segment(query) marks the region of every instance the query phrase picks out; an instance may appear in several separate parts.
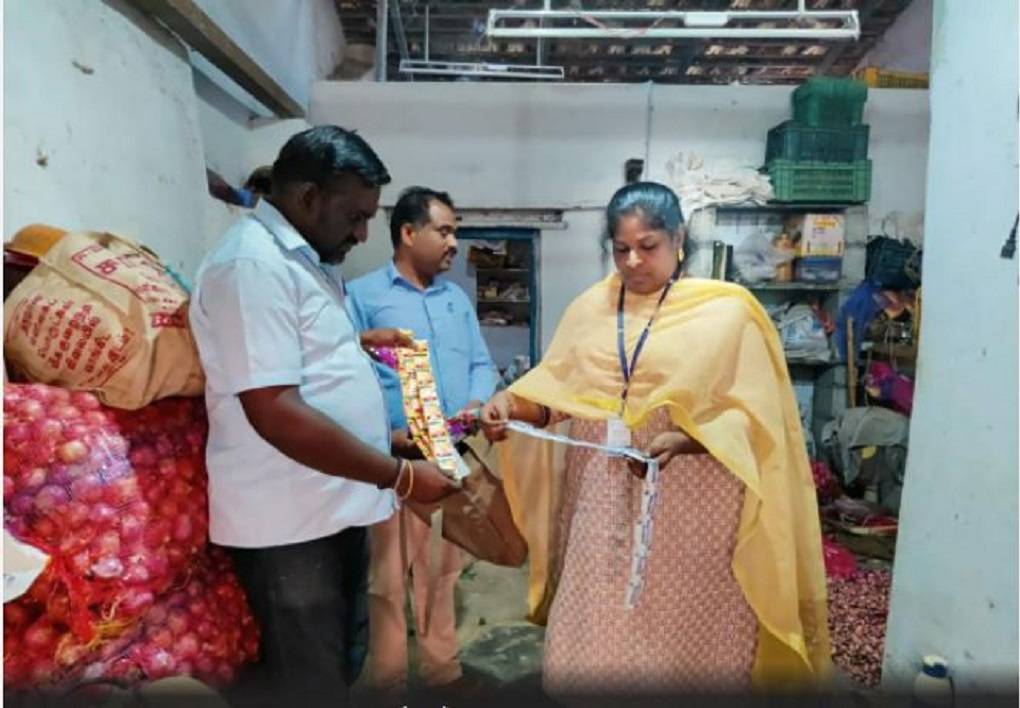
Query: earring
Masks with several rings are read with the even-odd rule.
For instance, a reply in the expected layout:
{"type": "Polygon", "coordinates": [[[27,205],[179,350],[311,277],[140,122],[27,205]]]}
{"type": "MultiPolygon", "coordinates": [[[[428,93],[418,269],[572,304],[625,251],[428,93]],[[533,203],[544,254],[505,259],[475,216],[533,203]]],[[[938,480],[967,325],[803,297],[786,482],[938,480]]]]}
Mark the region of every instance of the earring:
{"type": "Polygon", "coordinates": [[[678,249],[678,262],[683,262],[685,257],[685,253],[682,247],[678,249]]]}

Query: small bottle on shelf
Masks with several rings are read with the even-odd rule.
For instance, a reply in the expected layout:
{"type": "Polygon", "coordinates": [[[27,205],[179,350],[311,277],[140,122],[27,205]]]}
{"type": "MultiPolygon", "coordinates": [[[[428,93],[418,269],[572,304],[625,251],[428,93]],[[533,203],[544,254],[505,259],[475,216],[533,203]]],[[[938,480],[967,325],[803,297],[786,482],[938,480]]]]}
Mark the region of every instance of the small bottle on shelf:
{"type": "Polygon", "coordinates": [[[781,283],[791,282],[793,280],[795,251],[793,243],[789,236],[784,232],[777,237],[774,242],[774,246],[777,256],[780,256],[785,260],[777,266],[774,278],[774,282],[781,283]]]}

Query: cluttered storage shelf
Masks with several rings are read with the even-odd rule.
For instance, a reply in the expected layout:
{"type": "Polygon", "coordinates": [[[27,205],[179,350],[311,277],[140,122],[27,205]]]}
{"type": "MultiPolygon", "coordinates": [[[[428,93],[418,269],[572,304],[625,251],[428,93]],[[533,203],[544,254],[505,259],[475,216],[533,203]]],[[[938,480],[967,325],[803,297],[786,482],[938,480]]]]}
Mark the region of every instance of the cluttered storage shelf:
{"type": "Polygon", "coordinates": [[[538,291],[538,230],[522,228],[461,227],[457,239],[466,245],[467,258],[457,260],[448,277],[464,289],[475,305],[483,336],[504,383],[509,383],[529,369],[537,358],[539,296],[538,291]]]}
{"type": "Polygon", "coordinates": [[[867,204],[870,197],[872,163],[867,159],[869,130],[862,120],[867,87],[850,81],[820,77],[808,81],[793,93],[793,118],[770,130],[766,139],[764,172],[769,173],[771,193],[762,194],[753,175],[741,176],[750,202],[708,205],[689,219],[693,275],[735,281],[747,287],[771,316],[782,342],[800,413],[819,502],[826,570],[829,582],[829,620],[834,662],[855,680],[873,687],[879,682],[900,498],[903,487],[921,314],[921,248],[898,232],[872,233],[867,204]]]}

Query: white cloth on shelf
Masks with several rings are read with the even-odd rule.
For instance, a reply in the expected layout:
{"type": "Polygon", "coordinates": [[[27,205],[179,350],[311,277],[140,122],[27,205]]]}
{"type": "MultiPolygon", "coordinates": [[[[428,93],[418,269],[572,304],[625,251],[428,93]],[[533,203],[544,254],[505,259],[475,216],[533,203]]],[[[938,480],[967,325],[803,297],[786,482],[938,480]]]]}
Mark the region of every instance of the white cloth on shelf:
{"type": "Polygon", "coordinates": [[[690,151],[679,153],[667,163],[667,171],[670,177],[671,185],[678,195],[685,219],[699,209],[711,206],[749,203],[764,204],[773,198],[773,189],[768,176],[760,173],[754,168],[733,160],[718,160],[708,164],[696,153],[690,151]]]}

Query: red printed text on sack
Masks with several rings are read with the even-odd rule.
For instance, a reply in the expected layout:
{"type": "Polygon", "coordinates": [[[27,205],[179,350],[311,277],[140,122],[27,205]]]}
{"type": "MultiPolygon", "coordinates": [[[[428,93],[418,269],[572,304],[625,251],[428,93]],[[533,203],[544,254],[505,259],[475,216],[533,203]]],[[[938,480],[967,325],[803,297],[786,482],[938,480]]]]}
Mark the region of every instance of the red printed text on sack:
{"type": "Polygon", "coordinates": [[[140,253],[132,253],[111,257],[109,250],[97,243],[72,254],[71,260],[92,274],[124,289],[143,302],[149,311],[151,324],[155,327],[186,327],[186,320],[179,312],[187,299],[186,295],[159,265],[140,253]]]}

